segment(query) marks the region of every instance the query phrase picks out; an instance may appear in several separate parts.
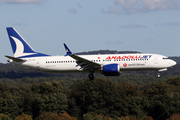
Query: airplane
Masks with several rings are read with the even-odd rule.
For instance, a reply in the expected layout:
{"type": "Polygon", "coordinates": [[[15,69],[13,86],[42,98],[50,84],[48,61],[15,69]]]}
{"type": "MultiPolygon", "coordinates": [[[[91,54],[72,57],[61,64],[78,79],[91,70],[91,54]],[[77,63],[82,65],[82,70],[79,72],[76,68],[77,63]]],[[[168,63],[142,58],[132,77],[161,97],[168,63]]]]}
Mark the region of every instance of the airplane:
{"type": "Polygon", "coordinates": [[[169,68],[177,64],[176,63],[176,62],[172,60],[165,56],[157,54],[143,54],[139,53],[135,54],[106,54],[100,55],[102,54],[92,55],[76,55],[72,53],[65,43],[64,44],[65,49],[67,53],[63,56],[53,56],[42,53],[36,52],[21,36],[13,27],[6,27],[7,31],[13,52],[14,56],[10,56],[6,55],[4,56],[10,59],[6,60],[11,63],[29,68],[42,71],[49,72],[65,73],[70,72],[84,72],[88,73],[89,72],[88,78],[91,80],[95,79],[94,78],[93,72],[98,72],[103,74],[106,76],[119,76],[122,70],[123,71],[129,71],[150,70],[157,70],[158,72],[158,77],[160,77],[160,72],[165,71],[169,68]]]}

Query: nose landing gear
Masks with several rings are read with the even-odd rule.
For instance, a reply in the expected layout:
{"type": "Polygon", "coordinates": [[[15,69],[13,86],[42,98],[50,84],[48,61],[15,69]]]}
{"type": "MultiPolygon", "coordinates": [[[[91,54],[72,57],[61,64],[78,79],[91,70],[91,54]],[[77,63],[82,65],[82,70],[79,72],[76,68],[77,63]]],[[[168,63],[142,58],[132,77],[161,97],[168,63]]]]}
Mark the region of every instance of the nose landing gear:
{"type": "Polygon", "coordinates": [[[159,78],[161,77],[160,72],[157,73],[157,74],[158,79],[159,78]]]}

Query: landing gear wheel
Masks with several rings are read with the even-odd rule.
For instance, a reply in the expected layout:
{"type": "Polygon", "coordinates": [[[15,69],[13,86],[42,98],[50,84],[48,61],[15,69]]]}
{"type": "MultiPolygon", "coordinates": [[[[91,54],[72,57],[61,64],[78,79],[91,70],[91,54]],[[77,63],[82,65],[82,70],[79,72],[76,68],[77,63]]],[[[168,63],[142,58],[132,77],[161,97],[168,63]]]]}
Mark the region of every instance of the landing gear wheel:
{"type": "Polygon", "coordinates": [[[92,73],[88,75],[89,79],[92,80],[94,79],[94,75],[92,73]]]}

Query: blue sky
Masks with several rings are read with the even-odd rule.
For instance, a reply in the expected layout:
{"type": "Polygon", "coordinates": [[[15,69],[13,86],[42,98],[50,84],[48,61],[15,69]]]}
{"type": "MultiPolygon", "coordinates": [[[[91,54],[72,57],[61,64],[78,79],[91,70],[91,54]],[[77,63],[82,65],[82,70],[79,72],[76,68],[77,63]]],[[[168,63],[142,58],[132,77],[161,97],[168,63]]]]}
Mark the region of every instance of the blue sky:
{"type": "Polygon", "coordinates": [[[65,53],[63,43],[66,43],[73,53],[80,52],[98,50],[137,51],[145,53],[155,53],[167,56],[180,56],[180,9],[179,11],[180,4],[180,0],[95,0],[87,0],[89,1],[81,0],[0,0],[0,42],[1,40],[0,49],[0,62],[4,62],[7,60],[3,55],[9,55],[13,56],[12,51],[5,27],[14,27],[32,47],[36,51],[52,55],[64,55],[65,53]]]}

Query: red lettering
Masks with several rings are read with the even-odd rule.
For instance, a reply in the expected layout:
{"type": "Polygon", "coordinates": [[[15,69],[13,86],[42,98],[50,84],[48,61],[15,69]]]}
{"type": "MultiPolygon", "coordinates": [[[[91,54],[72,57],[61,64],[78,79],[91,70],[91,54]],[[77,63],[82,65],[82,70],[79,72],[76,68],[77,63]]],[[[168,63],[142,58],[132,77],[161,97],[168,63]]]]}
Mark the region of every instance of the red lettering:
{"type": "Polygon", "coordinates": [[[112,56],[111,60],[112,59],[116,59],[116,56],[112,56]]]}
{"type": "MultiPolygon", "coordinates": [[[[109,56],[105,59],[111,60],[109,59],[138,59],[142,56],[140,55],[133,56],[129,55],[130,56],[121,56],[123,57],[119,56],[111,56],[113,57],[109,56]]],[[[100,58],[99,56],[98,59],[100,58]]]]}
{"type": "Polygon", "coordinates": [[[120,59],[125,59],[127,57],[125,56],[124,56],[120,59]]]}
{"type": "Polygon", "coordinates": [[[130,59],[132,58],[132,56],[128,56],[125,58],[130,59]]]}
{"type": "Polygon", "coordinates": [[[112,58],[109,56],[105,59],[109,59],[108,60],[112,58]]]}
{"type": "Polygon", "coordinates": [[[142,56],[139,56],[141,55],[137,56],[134,58],[138,59],[142,56]]]}
{"type": "Polygon", "coordinates": [[[134,59],[134,56],[129,57],[132,59],[134,59]]]}
{"type": "Polygon", "coordinates": [[[115,59],[121,59],[121,56],[119,56],[115,59]]]}

